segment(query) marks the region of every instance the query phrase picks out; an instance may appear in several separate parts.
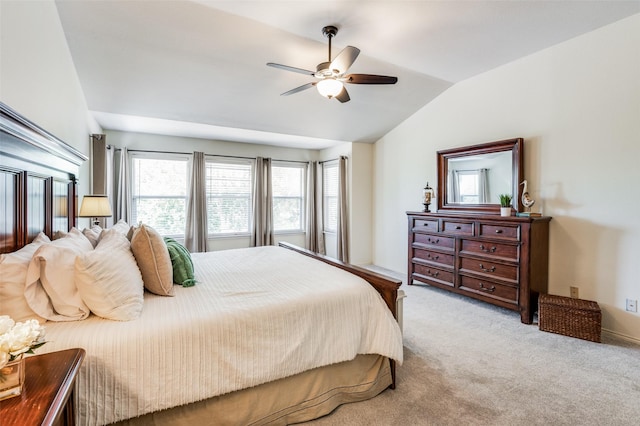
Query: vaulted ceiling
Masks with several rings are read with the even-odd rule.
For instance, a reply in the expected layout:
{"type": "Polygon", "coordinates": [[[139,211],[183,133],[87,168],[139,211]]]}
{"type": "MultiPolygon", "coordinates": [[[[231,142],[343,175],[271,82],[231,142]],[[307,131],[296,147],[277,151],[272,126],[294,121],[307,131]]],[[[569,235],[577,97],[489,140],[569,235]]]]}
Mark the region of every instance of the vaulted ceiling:
{"type": "Polygon", "coordinates": [[[189,1],[55,0],[88,106],[103,128],[308,148],[323,148],[342,141],[373,142],[423,107],[453,84],[636,13],[640,13],[640,1],[482,1],[422,1],[418,0],[360,1],[355,0],[225,1],[201,0],[189,1]],[[314,88],[287,97],[279,94],[309,82],[314,78],[265,66],[270,61],[310,70],[327,59],[327,40],[320,31],[328,24],[340,28],[333,42],[333,56],[349,44],[362,50],[349,72],[398,76],[397,85],[348,85],[351,102],[343,103],[320,96],[314,88]]]}

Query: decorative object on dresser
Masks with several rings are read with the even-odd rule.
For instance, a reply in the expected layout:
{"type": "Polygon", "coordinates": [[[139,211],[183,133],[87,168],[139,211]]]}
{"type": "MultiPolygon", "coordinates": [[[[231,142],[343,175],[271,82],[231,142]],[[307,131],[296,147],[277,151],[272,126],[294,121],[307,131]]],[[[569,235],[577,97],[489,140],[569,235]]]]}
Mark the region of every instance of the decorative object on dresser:
{"type": "Polygon", "coordinates": [[[591,341],[601,343],[601,311],[597,302],[586,300],[546,294],[542,294],[539,299],[539,330],[545,331],[591,341]]]}
{"type": "Polygon", "coordinates": [[[523,190],[521,198],[522,204],[525,208],[526,212],[530,212],[532,206],[534,205],[535,201],[530,195],[528,191],[527,182],[527,180],[525,180],[519,185],[523,185],[523,190]]]}
{"type": "Polygon", "coordinates": [[[429,207],[432,201],[434,194],[434,189],[430,187],[428,181],[426,185],[423,189],[423,203],[424,207],[423,211],[426,212],[430,212],[429,207]]]}
{"type": "Polygon", "coordinates": [[[538,295],[547,293],[548,283],[549,224],[551,217],[528,218],[511,216],[506,218],[495,215],[425,213],[421,212],[408,212],[408,284],[418,282],[434,286],[520,312],[521,321],[528,324],[532,323],[538,295]]]}
{"type": "Polygon", "coordinates": [[[511,214],[511,206],[512,196],[509,194],[501,194],[499,195],[500,201],[500,205],[501,207],[500,212],[503,217],[512,215],[511,214]]]}

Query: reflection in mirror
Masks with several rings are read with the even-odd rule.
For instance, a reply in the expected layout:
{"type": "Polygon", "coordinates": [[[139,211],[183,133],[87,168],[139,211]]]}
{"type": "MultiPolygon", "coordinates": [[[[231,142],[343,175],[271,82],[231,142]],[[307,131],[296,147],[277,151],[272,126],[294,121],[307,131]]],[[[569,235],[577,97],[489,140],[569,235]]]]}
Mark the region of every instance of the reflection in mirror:
{"type": "Polygon", "coordinates": [[[505,193],[510,194],[513,186],[511,164],[511,153],[506,151],[473,156],[454,158],[450,159],[448,164],[447,189],[448,203],[474,204],[493,204],[499,200],[499,194],[505,193]]]}
{"type": "Polygon", "coordinates": [[[496,214],[500,212],[499,194],[511,194],[513,198],[513,207],[516,211],[520,210],[520,183],[523,179],[523,139],[518,138],[488,143],[438,151],[438,189],[437,193],[438,203],[438,211],[445,211],[496,214]]]}

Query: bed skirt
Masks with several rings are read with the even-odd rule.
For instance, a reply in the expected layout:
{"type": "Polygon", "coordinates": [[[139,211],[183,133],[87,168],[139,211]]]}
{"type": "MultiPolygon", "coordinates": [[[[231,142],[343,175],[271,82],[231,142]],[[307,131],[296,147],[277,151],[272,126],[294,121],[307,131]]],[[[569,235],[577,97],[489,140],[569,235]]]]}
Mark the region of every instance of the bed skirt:
{"type": "Polygon", "coordinates": [[[284,425],[308,421],[328,414],[341,404],[366,400],[376,396],[390,386],[392,381],[388,358],[378,355],[359,355],[354,360],[311,370],[286,378],[251,388],[234,392],[198,402],[115,423],[120,426],[149,425],[179,425],[192,426],[196,424],[219,425],[284,425]]]}

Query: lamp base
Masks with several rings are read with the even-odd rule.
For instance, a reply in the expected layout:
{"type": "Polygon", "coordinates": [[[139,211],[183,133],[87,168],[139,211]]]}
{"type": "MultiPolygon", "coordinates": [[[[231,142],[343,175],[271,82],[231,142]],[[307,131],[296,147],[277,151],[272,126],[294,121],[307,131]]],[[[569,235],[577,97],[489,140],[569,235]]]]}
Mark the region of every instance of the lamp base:
{"type": "Polygon", "coordinates": [[[424,206],[423,212],[431,212],[429,208],[430,204],[423,204],[424,206]]]}

